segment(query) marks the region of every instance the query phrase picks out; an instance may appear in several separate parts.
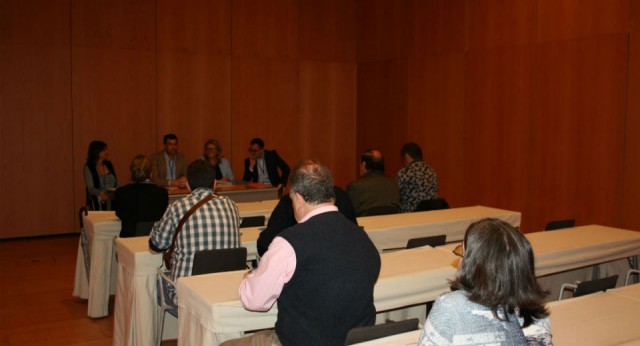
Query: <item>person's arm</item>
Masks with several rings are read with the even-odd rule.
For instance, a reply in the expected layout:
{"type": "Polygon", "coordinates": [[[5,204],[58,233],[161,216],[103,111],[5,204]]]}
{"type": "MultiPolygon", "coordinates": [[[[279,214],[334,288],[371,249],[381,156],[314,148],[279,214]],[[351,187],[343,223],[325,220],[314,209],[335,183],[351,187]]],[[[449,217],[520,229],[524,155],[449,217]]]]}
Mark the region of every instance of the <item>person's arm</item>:
{"type": "Polygon", "coordinates": [[[220,158],[220,165],[219,163],[222,172],[223,178],[223,179],[226,178],[233,182],[234,178],[234,177],[229,161],[224,158],[220,158]]]}
{"type": "Polygon", "coordinates": [[[173,208],[169,207],[161,220],[155,223],[151,231],[149,241],[149,248],[152,253],[164,252],[171,244],[175,230],[180,220],[174,215],[173,208]]]}
{"type": "Polygon", "coordinates": [[[162,155],[157,153],[154,153],[149,157],[152,162],[153,166],[153,182],[159,186],[164,187],[169,186],[169,182],[166,178],[166,163],[162,155]]]}
{"type": "Polygon", "coordinates": [[[247,310],[256,311],[268,311],[281,294],[283,286],[292,278],[296,268],[296,260],[295,251],[287,241],[281,237],[276,237],[269,248],[265,255],[261,260],[259,267],[252,273],[246,275],[239,288],[240,298],[243,305],[247,310]]]}
{"type": "Polygon", "coordinates": [[[290,168],[288,164],[281,158],[275,150],[273,151],[276,161],[276,166],[280,169],[282,176],[281,183],[282,187],[286,186],[290,173],[290,168]]]}
{"type": "Polygon", "coordinates": [[[252,182],[253,180],[253,169],[250,167],[249,158],[246,158],[245,160],[243,177],[243,181],[252,182]]]}
{"type": "Polygon", "coordinates": [[[88,166],[86,164],[84,167],[84,176],[86,185],[89,195],[94,196],[100,196],[101,192],[100,187],[94,185],[93,177],[88,166]]]}

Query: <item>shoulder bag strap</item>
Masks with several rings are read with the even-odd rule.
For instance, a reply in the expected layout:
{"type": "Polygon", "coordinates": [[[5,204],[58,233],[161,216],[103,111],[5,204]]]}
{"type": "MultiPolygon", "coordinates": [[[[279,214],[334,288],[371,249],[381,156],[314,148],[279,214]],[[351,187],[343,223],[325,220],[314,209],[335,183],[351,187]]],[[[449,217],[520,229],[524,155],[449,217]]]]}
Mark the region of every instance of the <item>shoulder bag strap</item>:
{"type": "Polygon", "coordinates": [[[209,201],[215,197],[212,193],[201,200],[191,208],[187,212],[181,219],[174,233],[171,245],[169,247],[166,251],[163,256],[166,268],[171,270],[172,266],[171,260],[174,250],[177,237],[183,226],[186,222],[189,217],[198,209],[209,201]]]}

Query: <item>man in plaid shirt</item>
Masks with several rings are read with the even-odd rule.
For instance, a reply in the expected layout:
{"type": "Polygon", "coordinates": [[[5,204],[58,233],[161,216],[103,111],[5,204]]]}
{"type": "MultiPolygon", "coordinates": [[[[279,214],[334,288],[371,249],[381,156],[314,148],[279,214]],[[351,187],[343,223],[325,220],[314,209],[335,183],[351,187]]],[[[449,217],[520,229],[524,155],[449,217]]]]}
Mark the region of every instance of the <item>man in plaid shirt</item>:
{"type": "MultiPolygon", "coordinates": [[[[240,220],[236,204],[228,198],[223,196],[216,196],[196,210],[186,221],[177,237],[172,258],[172,267],[170,276],[174,283],[179,277],[191,275],[194,254],[200,250],[239,247],[240,243],[239,228],[240,220]]],[[[176,229],[181,219],[193,206],[206,197],[214,193],[215,168],[203,160],[197,160],[190,164],[187,170],[187,180],[192,190],[191,194],[169,206],[162,219],[155,223],[150,235],[149,244],[150,250],[155,253],[167,250],[170,246],[176,229]]],[[[169,298],[176,304],[175,288],[168,283],[166,292],[169,298]]]]}

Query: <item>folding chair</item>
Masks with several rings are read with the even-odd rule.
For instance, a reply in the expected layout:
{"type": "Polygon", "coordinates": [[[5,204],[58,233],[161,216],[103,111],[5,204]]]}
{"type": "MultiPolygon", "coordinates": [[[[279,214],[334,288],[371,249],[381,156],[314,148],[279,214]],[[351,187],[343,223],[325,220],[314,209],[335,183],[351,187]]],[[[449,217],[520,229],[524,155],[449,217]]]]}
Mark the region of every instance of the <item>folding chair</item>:
{"type": "Polygon", "coordinates": [[[240,225],[239,228],[258,227],[266,225],[265,224],[265,219],[266,219],[264,215],[259,216],[243,217],[240,225]]]}
{"type": "Polygon", "coordinates": [[[449,205],[446,200],[447,199],[441,198],[435,198],[437,199],[425,200],[421,201],[417,206],[415,210],[416,212],[421,211],[427,211],[436,210],[449,209],[449,205]]]}
{"type": "Polygon", "coordinates": [[[413,238],[408,240],[406,248],[409,249],[428,245],[432,247],[440,246],[446,244],[446,235],[438,235],[434,236],[418,238],[413,238]]]}
{"type": "Polygon", "coordinates": [[[560,229],[571,228],[575,226],[575,219],[567,219],[563,220],[559,220],[551,221],[546,225],[544,230],[547,231],[560,229]]]}
{"type": "Polygon", "coordinates": [[[609,289],[615,288],[618,280],[618,275],[614,275],[607,277],[588,281],[578,282],[575,284],[568,284],[566,283],[561,286],[560,292],[558,300],[562,300],[563,292],[567,289],[574,289],[573,297],[577,297],[594,293],[601,291],[605,291],[609,289]]]}
{"type": "Polygon", "coordinates": [[[630,269],[627,273],[626,275],[625,286],[628,285],[629,285],[629,279],[630,279],[632,274],[640,274],[640,270],[636,269],[630,269]]]}
{"type": "Polygon", "coordinates": [[[135,229],[134,234],[136,237],[141,236],[148,236],[150,233],[155,223],[155,221],[145,221],[143,222],[137,222],[135,225],[135,229]]]}
{"type": "Polygon", "coordinates": [[[415,330],[417,330],[419,321],[418,318],[411,319],[395,322],[393,321],[383,324],[361,327],[352,328],[347,335],[345,345],[351,345],[377,339],[384,337],[403,333],[415,330]]]}

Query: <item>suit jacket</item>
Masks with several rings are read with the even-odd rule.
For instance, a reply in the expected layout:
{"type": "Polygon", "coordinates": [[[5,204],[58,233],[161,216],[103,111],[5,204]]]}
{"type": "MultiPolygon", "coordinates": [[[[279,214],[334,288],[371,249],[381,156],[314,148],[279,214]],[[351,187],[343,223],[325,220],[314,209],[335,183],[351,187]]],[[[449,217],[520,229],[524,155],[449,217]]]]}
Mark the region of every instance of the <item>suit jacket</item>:
{"type": "MultiPolygon", "coordinates": [[[[286,162],[279,156],[275,150],[274,151],[264,150],[264,159],[268,176],[271,183],[274,187],[280,184],[284,186],[286,185],[290,172],[290,168],[286,162]],[[278,170],[279,168],[282,174],[281,176],[278,170]]],[[[243,180],[245,181],[258,182],[258,170],[255,166],[253,172],[249,171],[250,159],[246,157],[244,164],[244,169],[243,180]]]]}
{"type": "MultiPolygon", "coordinates": [[[[149,157],[153,164],[154,173],[154,177],[153,179],[156,184],[162,186],[168,186],[167,171],[167,163],[164,154],[164,150],[162,150],[153,154],[149,157]]],[[[175,161],[176,163],[175,171],[176,169],[176,179],[186,175],[187,171],[187,166],[185,156],[181,153],[177,152],[175,161]]]]}
{"type": "MultiPolygon", "coordinates": [[[[261,232],[257,241],[257,247],[258,253],[261,257],[267,251],[270,244],[277,235],[282,231],[297,224],[295,217],[291,199],[289,193],[281,198],[271,214],[266,228],[261,232]]],[[[334,185],[335,205],[344,216],[355,224],[357,224],[354,208],[345,191],[334,185]]]]}
{"type": "Polygon", "coordinates": [[[120,218],[122,225],[120,237],[134,237],[136,224],[139,222],[154,221],[161,219],[168,205],[168,194],[167,190],[152,183],[131,183],[117,189],[115,193],[116,207],[116,215],[120,218]]]}
{"type": "Polygon", "coordinates": [[[356,216],[364,216],[368,210],[374,207],[392,206],[399,207],[400,196],[399,192],[399,188],[396,180],[385,176],[380,172],[370,172],[348,185],[346,191],[355,209],[356,216]]]}

